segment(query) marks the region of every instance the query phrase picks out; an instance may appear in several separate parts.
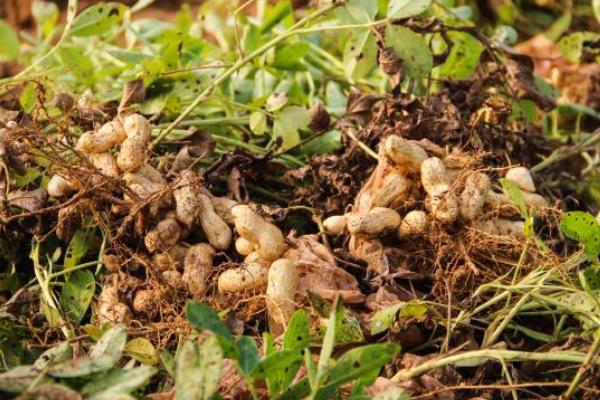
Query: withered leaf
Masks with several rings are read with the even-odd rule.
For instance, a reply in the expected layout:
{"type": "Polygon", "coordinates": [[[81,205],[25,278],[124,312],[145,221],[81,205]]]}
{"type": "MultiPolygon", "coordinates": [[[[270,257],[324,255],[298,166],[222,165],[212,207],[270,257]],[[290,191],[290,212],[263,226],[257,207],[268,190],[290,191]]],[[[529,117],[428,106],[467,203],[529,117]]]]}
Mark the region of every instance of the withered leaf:
{"type": "Polygon", "coordinates": [[[18,207],[24,210],[29,212],[33,212],[38,210],[42,208],[46,203],[48,197],[47,193],[45,189],[40,188],[31,191],[27,191],[19,190],[9,193],[7,197],[8,203],[12,206],[18,207]]]}
{"type": "Polygon", "coordinates": [[[142,79],[137,80],[131,81],[124,85],[121,100],[119,105],[119,109],[126,107],[131,104],[144,102],[146,95],[146,90],[142,79]]]}

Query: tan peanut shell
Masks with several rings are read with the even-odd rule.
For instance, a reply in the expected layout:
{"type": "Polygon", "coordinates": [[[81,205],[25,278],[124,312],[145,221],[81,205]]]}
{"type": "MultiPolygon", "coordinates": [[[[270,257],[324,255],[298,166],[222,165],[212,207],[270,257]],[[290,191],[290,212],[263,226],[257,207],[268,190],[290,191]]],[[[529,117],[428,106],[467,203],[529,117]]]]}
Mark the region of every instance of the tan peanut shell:
{"type": "Polygon", "coordinates": [[[212,261],[215,254],[215,250],[210,245],[203,243],[191,246],[185,257],[184,266],[183,280],[187,286],[189,293],[195,298],[200,298],[205,294],[207,286],[207,278],[212,268],[212,261]]]}
{"type": "Polygon", "coordinates": [[[428,157],[428,156],[424,149],[419,146],[416,142],[407,140],[397,135],[391,135],[386,138],[384,146],[387,154],[396,164],[404,166],[411,172],[419,172],[421,165],[428,157]]]}
{"type": "Polygon", "coordinates": [[[145,147],[151,140],[151,128],[149,123],[147,119],[139,114],[131,114],[123,118],[123,129],[127,138],[135,138],[135,141],[139,143],[143,143],[145,147]]]}
{"type": "Polygon", "coordinates": [[[248,205],[238,205],[232,208],[232,214],[234,218],[235,226],[240,236],[257,245],[257,252],[261,258],[266,261],[273,261],[281,256],[286,249],[283,235],[278,227],[266,221],[252,210],[248,205]]]}
{"type": "Polygon", "coordinates": [[[198,219],[202,209],[202,204],[199,197],[200,195],[198,184],[197,185],[195,174],[189,170],[185,170],[177,183],[178,187],[173,191],[173,195],[176,205],[176,215],[178,221],[185,225],[190,226],[198,219]]]}
{"type": "Polygon", "coordinates": [[[158,223],[155,227],[148,232],[144,238],[144,242],[148,250],[152,253],[161,250],[166,250],[177,243],[179,241],[181,230],[179,225],[174,218],[166,218],[158,223]]]}
{"type": "Polygon", "coordinates": [[[347,215],[340,215],[338,216],[331,216],[323,220],[323,227],[326,234],[333,236],[338,236],[342,234],[346,228],[347,222],[347,215]]]}
{"type": "Polygon", "coordinates": [[[446,167],[441,159],[437,157],[431,157],[424,161],[421,166],[421,182],[426,192],[431,196],[439,196],[440,193],[448,190],[450,183],[447,173],[446,167]]]}
{"type": "Polygon", "coordinates": [[[96,153],[90,154],[89,159],[93,166],[101,173],[106,176],[115,178],[119,176],[121,172],[118,166],[114,157],[108,151],[103,153],[96,153]]]}
{"type": "Polygon", "coordinates": [[[480,172],[472,172],[467,178],[459,199],[459,211],[461,218],[468,221],[476,219],[482,214],[488,192],[489,192],[491,185],[489,177],[485,174],[480,172]]]}
{"type": "Polygon", "coordinates": [[[114,120],[106,123],[97,131],[85,132],[79,138],[76,145],[77,150],[87,154],[94,153],[103,153],[120,144],[127,138],[122,125],[118,118],[114,120]]]}
{"type": "Polygon", "coordinates": [[[254,245],[253,243],[242,237],[240,237],[236,239],[235,244],[236,251],[240,254],[244,256],[248,256],[250,254],[255,250],[254,245]]]}
{"type": "Polygon", "coordinates": [[[201,204],[200,223],[205,234],[210,244],[217,249],[221,250],[225,250],[230,247],[232,240],[232,231],[225,221],[216,214],[213,204],[208,196],[199,193],[198,198],[201,204]]]}
{"type": "Polygon", "coordinates": [[[140,142],[134,138],[129,137],[122,142],[117,158],[117,164],[122,171],[127,172],[133,172],[140,168],[141,165],[145,163],[147,156],[147,152],[146,143],[140,142]]]}
{"type": "Polygon", "coordinates": [[[76,187],[70,183],[67,179],[59,175],[53,175],[48,182],[47,187],[47,191],[49,196],[57,198],[58,197],[63,197],[72,194],[76,191],[76,187]]]}
{"type": "Polygon", "coordinates": [[[518,238],[524,237],[524,221],[516,221],[500,218],[495,218],[491,219],[478,221],[474,224],[474,228],[489,235],[496,236],[510,236],[518,238]]]}
{"type": "MultiPolygon", "coordinates": [[[[370,202],[370,207],[387,207],[395,205],[397,202],[401,201],[404,196],[410,188],[410,183],[404,175],[397,171],[391,171],[384,175],[379,186],[374,191],[371,195],[370,202]]],[[[361,206],[360,211],[365,210],[361,206]]]]}
{"type": "Polygon", "coordinates": [[[514,183],[521,189],[528,192],[535,192],[536,189],[530,170],[524,167],[513,167],[508,170],[505,176],[506,179],[514,183]]]}
{"type": "Polygon", "coordinates": [[[107,282],[104,286],[97,300],[97,307],[96,312],[100,321],[107,321],[113,323],[123,323],[128,322],[131,318],[131,314],[129,309],[126,304],[119,302],[118,289],[115,285],[107,282]]]}
{"type": "Polygon", "coordinates": [[[292,260],[283,258],[275,261],[271,264],[268,273],[268,280],[266,292],[266,304],[268,313],[269,325],[271,333],[276,336],[280,335],[284,331],[296,308],[294,301],[294,297],[298,285],[299,275],[296,269],[295,264],[292,260]]]}
{"type": "Polygon", "coordinates": [[[154,291],[150,290],[142,289],[144,290],[139,290],[135,293],[132,306],[133,310],[137,313],[145,314],[148,318],[153,319],[157,316],[158,312],[158,304],[160,300],[154,291]]]}
{"type": "Polygon", "coordinates": [[[424,234],[426,230],[427,226],[427,215],[424,211],[418,210],[414,210],[407,213],[400,224],[398,231],[400,238],[404,238],[414,236],[419,236],[424,234]]]}
{"type": "Polygon", "coordinates": [[[246,264],[240,267],[230,269],[223,272],[218,279],[218,290],[222,293],[232,293],[250,290],[263,290],[267,283],[269,267],[263,263],[255,262],[246,264]]]}
{"type": "Polygon", "coordinates": [[[175,270],[169,270],[161,272],[161,277],[162,281],[172,288],[176,290],[183,290],[186,286],[182,278],[182,274],[175,270]]]}
{"type": "Polygon", "coordinates": [[[180,244],[176,244],[170,248],[166,252],[155,254],[153,261],[156,268],[160,271],[183,269],[184,260],[188,251],[188,248],[180,244]]]}
{"type": "Polygon", "coordinates": [[[377,235],[387,230],[391,230],[395,229],[399,226],[401,219],[397,212],[393,209],[382,207],[375,207],[366,214],[361,215],[355,214],[350,214],[347,219],[347,226],[349,233],[354,234],[377,235]]]}

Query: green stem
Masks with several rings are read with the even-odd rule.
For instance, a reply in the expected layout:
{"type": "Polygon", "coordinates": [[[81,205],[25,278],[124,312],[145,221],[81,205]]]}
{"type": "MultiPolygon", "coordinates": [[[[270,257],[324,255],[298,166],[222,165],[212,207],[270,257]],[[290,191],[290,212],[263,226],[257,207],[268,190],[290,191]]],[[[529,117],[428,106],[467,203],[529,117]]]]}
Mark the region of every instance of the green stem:
{"type": "Polygon", "coordinates": [[[524,361],[556,361],[580,363],[585,362],[586,358],[586,354],[574,351],[536,352],[532,352],[509,350],[496,350],[489,349],[485,350],[476,350],[456,354],[443,358],[427,361],[417,367],[400,370],[390,379],[394,382],[401,382],[406,381],[423,374],[433,369],[456,363],[489,360],[524,361]]]}
{"type": "Polygon", "coordinates": [[[48,280],[50,280],[60,276],[68,274],[74,271],[86,268],[93,266],[96,266],[100,264],[103,264],[103,262],[99,260],[95,260],[95,261],[86,262],[86,263],[79,264],[70,268],[65,269],[49,274],[48,275],[48,280]]]}
{"type": "Polygon", "coordinates": [[[585,360],[577,371],[576,375],[569,386],[563,397],[564,400],[569,400],[575,393],[579,389],[579,384],[585,374],[590,368],[594,362],[594,358],[596,358],[597,354],[600,349],[600,329],[596,331],[596,336],[594,341],[588,352],[585,360]]]}
{"type": "Polygon", "coordinates": [[[249,62],[266,52],[288,38],[296,34],[299,28],[327,13],[339,5],[333,3],[301,19],[287,31],[277,36],[259,48],[240,59],[231,67],[225,71],[216,79],[201,93],[195,99],[170,125],[165,128],[152,143],[152,147],[159,143],[172,131],[200,104],[205,101],[218,86],[249,62]]]}

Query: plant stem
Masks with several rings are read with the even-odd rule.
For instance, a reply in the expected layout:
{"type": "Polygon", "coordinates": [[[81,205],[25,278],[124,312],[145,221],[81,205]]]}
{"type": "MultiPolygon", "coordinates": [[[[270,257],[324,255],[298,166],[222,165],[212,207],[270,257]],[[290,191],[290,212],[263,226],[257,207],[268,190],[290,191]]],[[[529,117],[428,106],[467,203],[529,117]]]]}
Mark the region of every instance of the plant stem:
{"type": "Polygon", "coordinates": [[[254,59],[263,54],[289,37],[296,34],[299,28],[327,13],[339,5],[333,3],[301,19],[287,31],[277,36],[259,48],[238,60],[235,64],[225,71],[216,79],[201,93],[195,99],[171,124],[165,128],[152,143],[152,148],[159,143],[173,130],[200,104],[208,98],[215,89],[217,87],[245,65],[254,59]]]}
{"type": "Polygon", "coordinates": [[[508,361],[557,361],[581,363],[588,359],[584,353],[573,351],[560,351],[544,353],[509,350],[476,350],[456,354],[443,358],[427,361],[417,367],[400,370],[390,379],[394,382],[399,382],[406,381],[423,374],[433,369],[452,364],[469,361],[488,360],[495,360],[502,359],[508,361]]]}
{"type": "Polygon", "coordinates": [[[600,349],[600,328],[596,332],[595,339],[587,354],[585,361],[581,365],[563,397],[564,400],[569,400],[575,393],[579,387],[579,384],[582,379],[584,375],[590,368],[594,363],[594,359],[600,349]]]}

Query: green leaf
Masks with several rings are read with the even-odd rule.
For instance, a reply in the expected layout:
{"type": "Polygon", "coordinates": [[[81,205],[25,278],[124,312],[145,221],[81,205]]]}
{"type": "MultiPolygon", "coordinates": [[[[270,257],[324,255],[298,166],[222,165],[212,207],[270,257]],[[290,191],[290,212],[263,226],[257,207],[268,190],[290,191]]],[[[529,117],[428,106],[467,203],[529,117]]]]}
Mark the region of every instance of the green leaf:
{"type": "Polygon", "coordinates": [[[157,371],[154,368],[144,365],[127,370],[121,369],[112,370],[98,379],[93,380],[82,388],[82,394],[84,394],[86,399],[93,400],[112,400],[117,396],[131,393],[144,386],[157,371]]]}
{"type": "Polygon", "coordinates": [[[384,344],[374,344],[362,346],[348,351],[344,354],[326,374],[325,383],[328,386],[332,386],[337,387],[360,377],[368,373],[381,368],[387,363],[392,361],[401,348],[397,344],[386,343],[384,344]]]}
{"type": "Polygon", "coordinates": [[[2,39],[0,42],[0,62],[5,61],[10,61],[15,59],[19,56],[20,52],[20,47],[19,40],[17,35],[9,25],[4,21],[0,19],[0,36],[2,39]]]}
{"type": "Polygon", "coordinates": [[[365,29],[357,29],[352,32],[350,37],[345,46],[343,57],[344,71],[346,76],[350,79],[359,79],[364,77],[376,66],[377,50],[377,45],[375,39],[369,30],[365,29]]]}
{"type": "Polygon", "coordinates": [[[255,379],[262,379],[275,377],[287,367],[302,360],[302,357],[298,351],[289,351],[283,350],[272,354],[261,360],[253,369],[250,376],[255,379]]]}
{"type": "Polygon", "coordinates": [[[265,17],[264,21],[260,27],[259,32],[262,33],[268,32],[275,26],[280,22],[287,16],[291,14],[292,8],[290,0],[284,0],[282,1],[278,1],[276,5],[271,9],[269,11],[265,17]]]}
{"type": "Polygon", "coordinates": [[[33,388],[30,388],[15,399],[18,400],[51,400],[55,399],[66,400],[81,400],[81,395],[76,391],[64,385],[53,383],[42,383],[41,385],[37,385],[33,388]]]}
{"type": "Polygon", "coordinates": [[[175,386],[176,392],[175,400],[210,400],[217,389],[221,370],[221,366],[223,358],[223,354],[219,346],[218,339],[214,336],[209,336],[200,346],[196,343],[191,341],[186,341],[178,353],[176,360],[175,386]]]}
{"type": "Polygon", "coordinates": [[[207,330],[213,332],[217,337],[224,351],[230,353],[237,354],[237,352],[234,340],[226,325],[222,322],[217,314],[207,305],[203,303],[193,302],[188,302],[186,306],[186,312],[187,318],[193,327],[200,330],[207,330]]]}
{"type": "Polygon", "coordinates": [[[288,106],[275,116],[273,128],[273,138],[282,138],[282,149],[287,149],[299,143],[301,139],[299,130],[307,127],[310,120],[309,111],[303,107],[295,106],[288,106]]]}
{"type": "Polygon", "coordinates": [[[561,53],[569,62],[576,63],[580,62],[585,42],[594,42],[600,40],[600,34],[592,32],[577,32],[564,36],[558,43],[558,48],[561,53]]]}
{"type": "Polygon", "coordinates": [[[27,389],[34,380],[38,378],[40,371],[31,366],[18,366],[0,374],[0,391],[15,393],[21,392],[27,389]]]}
{"type": "Polygon", "coordinates": [[[69,277],[62,287],[60,301],[66,317],[78,324],[83,318],[92,300],[95,290],[95,278],[92,272],[85,270],[75,270],[69,277]]]}
{"type": "Polygon", "coordinates": [[[393,48],[395,53],[402,61],[404,69],[407,75],[412,78],[417,79],[425,77],[430,73],[433,65],[433,57],[426,42],[422,36],[405,27],[388,24],[385,35],[386,45],[393,48]]]}
{"type": "Polygon", "coordinates": [[[15,187],[21,188],[35,181],[38,177],[42,176],[42,172],[39,169],[31,167],[26,167],[24,175],[15,175],[15,187]]]}
{"type": "Polygon", "coordinates": [[[364,336],[361,329],[359,320],[353,315],[349,311],[345,311],[342,319],[336,333],[336,341],[338,344],[359,343],[364,341],[364,336]]]}
{"type": "Polygon", "coordinates": [[[71,345],[67,342],[62,342],[56,346],[52,347],[41,354],[36,360],[32,366],[40,370],[66,361],[72,358],[72,350],[71,345]]]}
{"type": "Polygon", "coordinates": [[[344,311],[341,299],[337,297],[331,310],[324,337],[318,362],[317,377],[317,381],[320,381],[327,369],[328,364],[331,358],[336,341],[336,334],[343,318],[343,313],[344,311]]]}
{"type": "Polygon", "coordinates": [[[31,112],[36,104],[37,99],[36,96],[36,84],[33,82],[29,82],[25,87],[19,98],[19,101],[24,110],[28,112],[31,112]]]}
{"type": "Polygon", "coordinates": [[[343,23],[352,24],[366,24],[374,21],[378,11],[378,5],[376,0],[349,0],[345,3],[344,7],[337,10],[338,17],[343,23]]]}
{"type": "Polygon", "coordinates": [[[396,320],[397,314],[400,309],[404,306],[405,302],[400,302],[385,308],[376,312],[371,319],[370,327],[370,331],[371,335],[376,335],[385,331],[389,329],[393,324],[396,320]]]}
{"type": "Polygon", "coordinates": [[[566,236],[583,244],[585,252],[588,258],[593,261],[597,261],[600,254],[600,225],[595,217],[588,213],[581,211],[576,211],[572,212],[569,212],[562,216],[560,224],[562,230],[566,236]]]}
{"type": "Polygon", "coordinates": [[[299,350],[303,349],[309,345],[311,339],[310,336],[310,326],[308,316],[305,310],[299,308],[293,315],[284,334],[283,341],[283,348],[286,350],[299,350]]]}
{"type": "Polygon", "coordinates": [[[175,370],[176,368],[175,359],[171,353],[168,350],[164,349],[160,351],[159,356],[160,362],[163,367],[169,375],[170,377],[175,378],[175,370]]]}
{"type": "Polygon", "coordinates": [[[484,49],[484,47],[478,40],[468,33],[462,32],[450,32],[449,37],[453,44],[452,48],[448,57],[443,64],[436,68],[439,78],[457,79],[465,79],[472,75],[475,71],[479,63],[480,56],[484,49]]]}
{"type": "Polygon", "coordinates": [[[599,289],[600,289],[600,264],[594,264],[584,269],[579,271],[579,275],[580,281],[584,290],[591,294],[599,289]]]}
{"type": "Polygon", "coordinates": [[[122,4],[114,2],[107,3],[102,2],[87,8],[77,16],[73,22],[70,32],[71,36],[79,36],[79,37],[99,35],[105,33],[113,27],[121,22],[127,8],[122,4]]]}
{"type": "Polygon", "coordinates": [[[127,338],[124,326],[118,325],[107,331],[91,350],[90,355],[81,357],[61,363],[49,369],[48,374],[55,377],[66,378],[80,377],[94,373],[106,371],[113,367],[121,358],[127,338]]]}
{"type": "Polygon", "coordinates": [[[311,393],[311,389],[309,380],[305,377],[287,389],[285,391],[277,400],[298,400],[305,399],[311,393]]]}
{"type": "Polygon", "coordinates": [[[407,18],[413,16],[418,15],[424,12],[429,6],[432,0],[391,0],[388,6],[387,15],[388,18],[407,18]]]}
{"type": "Polygon", "coordinates": [[[83,228],[78,230],[77,230],[71,239],[65,252],[65,256],[63,264],[65,269],[69,269],[78,265],[81,260],[87,253],[89,249],[95,233],[95,228],[87,229],[83,228]]]}
{"type": "Polygon", "coordinates": [[[252,372],[259,362],[259,355],[255,340],[250,336],[243,336],[238,340],[237,344],[238,356],[239,354],[238,364],[240,372],[246,376],[250,376],[252,372]]]}
{"type": "Polygon", "coordinates": [[[500,182],[505,193],[509,198],[513,204],[517,207],[523,217],[528,217],[528,212],[524,198],[521,189],[513,182],[504,178],[500,178],[500,182]]]}
{"type": "Polygon", "coordinates": [[[306,65],[303,61],[303,57],[310,51],[310,45],[306,42],[299,42],[280,46],[277,50],[273,61],[270,66],[281,70],[296,71],[304,71],[307,69],[306,65]]]}
{"type": "Polygon", "coordinates": [[[266,132],[267,126],[267,119],[266,114],[260,111],[255,111],[250,115],[249,120],[249,126],[251,131],[256,135],[262,135],[266,132]]]}
{"type": "Polygon", "coordinates": [[[34,0],[32,4],[32,14],[35,20],[39,34],[44,38],[49,38],[54,31],[58,21],[59,13],[58,7],[55,3],[39,0],[34,0]]]}
{"type": "Polygon", "coordinates": [[[342,148],[342,144],[341,139],[342,136],[340,131],[336,130],[331,130],[313,140],[312,140],[301,147],[301,152],[309,156],[316,154],[329,154],[334,152],[342,148]]]}
{"type": "Polygon", "coordinates": [[[156,349],[148,339],[143,338],[139,337],[131,340],[127,342],[124,348],[125,353],[134,359],[144,364],[152,366],[157,364],[159,360],[158,353],[156,349]]]}

